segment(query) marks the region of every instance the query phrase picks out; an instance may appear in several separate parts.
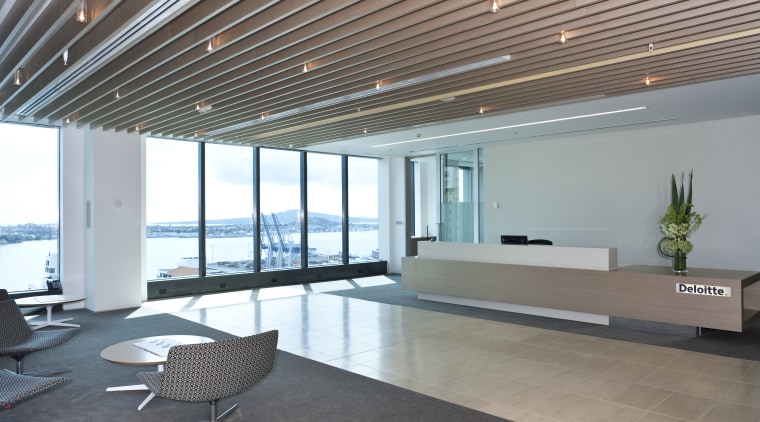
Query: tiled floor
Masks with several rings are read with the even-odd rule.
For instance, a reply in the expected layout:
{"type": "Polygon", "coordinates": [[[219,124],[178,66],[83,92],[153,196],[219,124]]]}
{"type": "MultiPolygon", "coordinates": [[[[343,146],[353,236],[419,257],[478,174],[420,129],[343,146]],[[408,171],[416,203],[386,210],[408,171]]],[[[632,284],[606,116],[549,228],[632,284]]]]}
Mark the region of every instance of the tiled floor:
{"type": "Polygon", "coordinates": [[[660,347],[496,322],[323,294],[327,291],[362,287],[393,282],[383,276],[362,279],[200,296],[146,303],[135,316],[165,311],[241,337],[274,328],[280,330],[280,349],[372,378],[515,421],[650,422],[682,421],[719,422],[760,421],[760,362],[742,360],[660,347]]]}

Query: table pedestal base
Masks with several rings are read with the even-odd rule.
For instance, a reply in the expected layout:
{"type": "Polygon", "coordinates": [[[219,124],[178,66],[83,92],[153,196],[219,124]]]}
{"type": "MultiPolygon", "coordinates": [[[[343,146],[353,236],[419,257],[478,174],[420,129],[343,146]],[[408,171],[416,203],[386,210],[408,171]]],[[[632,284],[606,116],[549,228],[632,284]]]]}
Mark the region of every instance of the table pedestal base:
{"type": "MultiPolygon", "coordinates": [[[[148,387],[143,384],[137,384],[133,385],[121,386],[113,387],[109,387],[105,390],[108,392],[115,391],[147,391],[148,387]]],[[[155,397],[155,393],[150,392],[148,396],[144,399],[138,407],[138,410],[140,410],[146,405],[155,397]]],[[[164,364],[158,364],[158,371],[163,371],[164,367],[164,364]]]]}
{"type": "Polygon", "coordinates": [[[77,327],[81,326],[77,324],[66,323],[74,318],[68,318],[56,320],[52,320],[52,309],[56,305],[52,304],[50,305],[45,305],[45,307],[47,312],[46,321],[40,322],[30,322],[30,325],[33,325],[32,329],[35,330],[45,327],[50,326],[77,327]]]}

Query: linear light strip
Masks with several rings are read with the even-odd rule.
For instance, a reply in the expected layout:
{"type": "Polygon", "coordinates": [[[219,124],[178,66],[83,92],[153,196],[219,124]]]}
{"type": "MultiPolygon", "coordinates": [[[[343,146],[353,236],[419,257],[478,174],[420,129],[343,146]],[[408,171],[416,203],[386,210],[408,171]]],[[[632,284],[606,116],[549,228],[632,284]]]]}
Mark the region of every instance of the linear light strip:
{"type": "Polygon", "coordinates": [[[335,98],[330,99],[285,111],[268,115],[263,119],[257,119],[209,132],[208,135],[212,136],[253,126],[264,122],[286,117],[299,113],[317,109],[378,94],[387,91],[402,88],[440,78],[467,72],[481,68],[505,62],[509,60],[509,55],[493,58],[449,69],[431,73],[396,82],[390,83],[386,85],[382,85],[380,89],[374,88],[369,89],[335,98]]]}
{"type": "MultiPolygon", "coordinates": [[[[510,139],[511,142],[527,139],[550,136],[556,135],[580,133],[604,129],[608,129],[625,127],[667,122],[676,120],[676,118],[665,118],[663,119],[651,120],[629,123],[601,126],[597,126],[590,128],[571,130],[566,130],[534,135],[524,136],[520,136],[510,139]]],[[[505,142],[502,140],[491,140],[493,141],[476,142],[465,144],[460,144],[455,146],[441,147],[436,147],[432,149],[425,148],[418,150],[413,150],[409,152],[417,153],[422,151],[454,149],[459,148],[477,145],[484,145],[505,142]]]]}
{"type": "Polygon", "coordinates": [[[495,83],[418,99],[371,109],[364,109],[358,112],[288,127],[273,131],[250,136],[249,140],[253,141],[287,133],[351,119],[367,116],[437,101],[447,97],[460,96],[547,78],[602,67],[680,51],[757,35],[760,35],[760,28],[751,29],[665,47],[643,52],[631,54],[615,58],[570,67],[514,79],[510,79],[495,83]]]}
{"type": "Polygon", "coordinates": [[[451,137],[474,134],[521,127],[532,126],[563,121],[574,120],[592,117],[642,110],[648,108],[645,106],[633,108],[618,110],[575,116],[553,119],[541,121],[526,123],[512,125],[500,127],[477,130],[452,134],[442,135],[430,137],[390,143],[371,146],[375,148],[424,141],[451,137]]]}

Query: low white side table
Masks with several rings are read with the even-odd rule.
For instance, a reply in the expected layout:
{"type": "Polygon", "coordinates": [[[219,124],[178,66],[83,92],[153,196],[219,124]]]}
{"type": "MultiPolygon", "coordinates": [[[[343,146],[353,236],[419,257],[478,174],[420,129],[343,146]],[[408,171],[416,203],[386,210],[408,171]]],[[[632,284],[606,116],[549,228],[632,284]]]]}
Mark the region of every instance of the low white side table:
{"type": "Polygon", "coordinates": [[[77,324],[66,323],[73,318],[69,318],[54,320],[52,318],[52,310],[54,306],[59,305],[82,301],[86,298],[82,296],[60,295],[41,295],[21,298],[14,300],[19,307],[30,307],[45,306],[47,313],[46,321],[40,322],[30,322],[34,330],[49,326],[81,327],[77,324]]]}

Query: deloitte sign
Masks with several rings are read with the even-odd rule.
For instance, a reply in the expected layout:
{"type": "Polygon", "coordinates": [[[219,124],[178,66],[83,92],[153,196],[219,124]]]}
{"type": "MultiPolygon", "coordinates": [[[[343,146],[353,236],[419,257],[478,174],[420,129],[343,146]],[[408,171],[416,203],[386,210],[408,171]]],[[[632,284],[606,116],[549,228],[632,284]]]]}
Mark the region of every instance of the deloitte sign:
{"type": "Polygon", "coordinates": [[[731,297],[731,287],[714,286],[691,284],[680,283],[676,283],[676,292],[678,293],[702,295],[713,296],[727,297],[731,297]]]}

